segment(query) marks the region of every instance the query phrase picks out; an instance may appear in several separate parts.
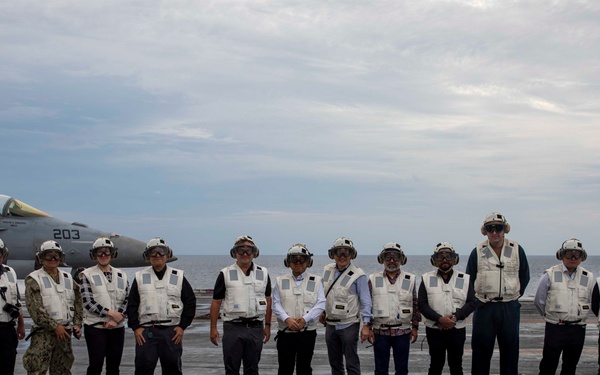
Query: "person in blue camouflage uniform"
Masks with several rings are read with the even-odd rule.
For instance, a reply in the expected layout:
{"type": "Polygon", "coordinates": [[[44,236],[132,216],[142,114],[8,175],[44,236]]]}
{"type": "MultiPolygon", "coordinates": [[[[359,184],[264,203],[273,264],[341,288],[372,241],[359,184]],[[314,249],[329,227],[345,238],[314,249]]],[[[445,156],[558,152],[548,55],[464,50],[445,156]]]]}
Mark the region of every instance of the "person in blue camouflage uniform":
{"type": "Polygon", "coordinates": [[[37,256],[43,267],[29,274],[25,280],[25,292],[27,308],[33,322],[30,334],[31,343],[23,357],[23,365],[29,375],[45,375],[49,369],[51,375],[70,375],[74,359],[71,343],[72,333],[78,340],[81,336],[82,312],[82,301],[79,287],[68,273],[61,271],[58,267],[64,260],[64,254],[59,244],[54,241],[46,241],[41,245],[41,249],[37,256]]]}

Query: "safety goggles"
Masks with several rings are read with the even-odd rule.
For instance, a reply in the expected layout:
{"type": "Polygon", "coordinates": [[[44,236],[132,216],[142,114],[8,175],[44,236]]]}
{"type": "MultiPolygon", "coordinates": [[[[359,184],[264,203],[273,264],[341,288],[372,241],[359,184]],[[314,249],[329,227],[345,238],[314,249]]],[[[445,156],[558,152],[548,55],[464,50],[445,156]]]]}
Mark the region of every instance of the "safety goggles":
{"type": "Polygon", "coordinates": [[[339,257],[350,257],[351,253],[351,250],[347,248],[338,248],[334,250],[333,251],[334,256],[339,257]]]}
{"type": "Polygon", "coordinates": [[[308,258],[307,256],[299,255],[291,255],[289,256],[288,257],[288,262],[292,264],[304,264],[308,262],[308,258]]]}
{"type": "Polygon", "coordinates": [[[109,257],[112,255],[112,251],[110,249],[104,248],[99,248],[101,249],[97,249],[95,253],[97,257],[105,257],[103,256],[109,257]]]}
{"type": "Polygon", "coordinates": [[[234,247],[234,251],[237,252],[235,253],[241,256],[244,255],[251,255],[256,253],[256,247],[248,245],[242,245],[234,247]]]}
{"type": "Polygon", "coordinates": [[[63,253],[49,252],[51,253],[46,253],[41,256],[42,259],[46,261],[61,261],[64,259],[64,255],[63,253]]]}
{"type": "Polygon", "coordinates": [[[569,259],[573,259],[577,260],[583,257],[583,252],[579,250],[563,250],[563,258],[569,259]]]}
{"type": "Polygon", "coordinates": [[[503,232],[505,228],[504,224],[486,224],[484,227],[485,231],[489,233],[493,233],[494,231],[498,233],[499,233],[503,232]]]}
{"type": "Polygon", "coordinates": [[[450,261],[455,259],[456,258],[456,254],[452,252],[446,252],[444,253],[438,253],[434,254],[433,259],[439,261],[446,260],[450,261]]]}
{"type": "Polygon", "coordinates": [[[167,255],[167,250],[163,248],[158,247],[156,248],[151,249],[147,251],[146,250],[146,255],[150,257],[155,257],[159,256],[162,257],[167,255]]]}
{"type": "Polygon", "coordinates": [[[385,253],[383,257],[384,261],[391,261],[398,262],[400,261],[402,257],[400,254],[394,253],[385,253]]]}

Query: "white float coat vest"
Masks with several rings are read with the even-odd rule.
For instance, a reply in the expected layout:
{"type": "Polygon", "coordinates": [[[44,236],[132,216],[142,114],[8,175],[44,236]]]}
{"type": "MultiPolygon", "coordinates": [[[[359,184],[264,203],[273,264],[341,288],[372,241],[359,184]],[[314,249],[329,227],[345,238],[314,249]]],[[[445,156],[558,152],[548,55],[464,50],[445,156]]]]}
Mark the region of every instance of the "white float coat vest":
{"type": "Polygon", "coordinates": [[[13,321],[9,314],[3,310],[4,306],[8,303],[14,305],[18,307],[19,305],[17,283],[17,277],[15,271],[11,267],[4,265],[0,265],[0,267],[3,267],[3,272],[0,278],[0,287],[6,288],[5,295],[6,301],[0,297],[0,321],[5,323],[13,321]]]}
{"type": "Polygon", "coordinates": [[[413,315],[413,295],[416,277],[412,274],[402,271],[400,271],[394,284],[391,284],[387,276],[381,272],[377,272],[370,275],[373,310],[373,327],[377,329],[394,328],[410,328],[413,315]]]}
{"type": "Polygon", "coordinates": [[[248,277],[235,262],[234,264],[221,270],[223,274],[226,288],[226,295],[222,305],[223,315],[223,321],[229,321],[239,319],[248,319],[263,320],[267,309],[267,302],[265,294],[269,278],[267,269],[253,263],[251,272],[248,277]]]}
{"type": "Polygon", "coordinates": [[[504,246],[502,250],[500,258],[488,244],[487,240],[477,245],[476,249],[477,253],[478,265],[477,275],[474,286],[474,290],[477,298],[484,302],[489,302],[491,298],[502,297],[501,303],[516,300],[520,297],[520,288],[519,269],[520,265],[519,252],[519,247],[516,241],[504,239],[504,246]]]}
{"type": "Polygon", "coordinates": [[[181,296],[184,274],[182,270],[176,269],[166,266],[166,270],[162,279],[160,281],[152,267],[136,272],[135,276],[140,299],[140,304],[138,310],[140,325],[152,323],[156,325],[171,326],[179,324],[183,308],[183,304],[181,300],[181,296]]]}
{"type": "Polygon", "coordinates": [[[51,276],[42,268],[29,274],[38,283],[44,308],[50,317],[57,323],[65,326],[71,323],[74,316],[75,309],[74,302],[75,304],[74,282],[71,275],[58,269],[59,283],[57,284],[51,276]]]}
{"type": "MultiPolygon", "coordinates": [[[[292,274],[277,277],[277,282],[280,298],[281,305],[288,315],[293,318],[301,318],[311,310],[317,302],[318,298],[318,293],[321,282],[321,277],[306,273],[304,279],[298,287],[292,274]]],[[[315,330],[317,326],[317,322],[313,321],[306,325],[306,330],[315,330]]],[[[287,324],[278,318],[278,329],[281,330],[287,328],[287,324]]]]}
{"type": "MultiPolygon", "coordinates": [[[[454,270],[447,284],[438,273],[438,270],[434,270],[423,275],[422,281],[427,293],[428,304],[434,311],[443,316],[451,315],[464,306],[466,302],[468,294],[470,277],[468,274],[454,270]]],[[[424,324],[430,328],[438,328],[437,322],[427,319],[424,324]]],[[[460,320],[456,322],[455,329],[466,328],[466,320],[460,320]]]]}
{"type": "Polygon", "coordinates": [[[363,270],[351,264],[346,268],[340,276],[340,279],[334,284],[329,293],[328,292],[335,279],[336,264],[332,263],[325,266],[323,277],[324,292],[326,295],[326,312],[327,324],[334,325],[342,325],[359,322],[359,305],[360,303],[359,296],[351,293],[351,285],[361,276],[365,275],[363,270]]]}
{"type": "MultiPolygon", "coordinates": [[[[94,301],[106,308],[113,311],[117,311],[120,306],[122,306],[126,298],[127,276],[125,272],[111,266],[112,278],[112,282],[109,282],[101,269],[97,265],[86,269],[82,272],[89,284],[91,288],[94,301]]],[[[107,316],[103,317],[89,311],[84,306],[83,313],[83,324],[92,325],[99,323],[106,323],[111,319],[107,316]]],[[[124,318],[116,327],[123,327],[125,323],[124,318]]],[[[103,328],[103,325],[95,325],[96,328],[103,328]]]]}
{"type": "Polygon", "coordinates": [[[566,274],[562,263],[545,270],[548,275],[550,284],[546,299],[545,308],[545,321],[553,324],[557,324],[563,321],[570,322],[581,320],[578,324],[585,325],[587,317],[591,309],[591,303],[590,298],[594,285],[595,280],[592,273],[581,267],[578,266],[573,280],[566,274]]]}

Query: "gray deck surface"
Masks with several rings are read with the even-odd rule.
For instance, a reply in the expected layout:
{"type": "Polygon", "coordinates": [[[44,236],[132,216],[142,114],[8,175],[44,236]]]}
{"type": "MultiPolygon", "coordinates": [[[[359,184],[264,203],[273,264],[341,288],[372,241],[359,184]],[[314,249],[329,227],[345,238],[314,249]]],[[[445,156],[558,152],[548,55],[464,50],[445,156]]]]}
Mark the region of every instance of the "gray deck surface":
{"type": "MultiPolygon", "coordinates": [[[[209,339],[209,321],[205,319],[197,319],[186,331],[184,338],[183,368],[185,374],[224,374],[221,347],[214,347],[209,339]]],[[[544,332],[544,324],[531,301],[522,301],[520,348],[520,362],[519,366],[521,374],[538,374],[538,367],[542,352],[544,332]]],[[[589,319],[586,341],[577,374],[598,374],[598,329],[596,325],[597,319],[594,317],[589,319]]],[[[409,370],[411,374],[427,374],[429,359],[427,343],[424,339],[424,328],[421,324],[419,340],[411,346],[409,361],[409,370]]],[[[317,341],[312,365],[314,374],[330,374],[324,338],[324,328],[319,327],[317,341]]],[[[273,336],[263,349],[260,365],[260,374],[277,374],[277,352],[273,338],[277,328],[273,325],[273,336]]],[[[121,374],[134,374],[134,342],[132,330],[127,329],[126,340],[121,369],[121,374]]],[[[72,374],[85,374],[87,365],[87,350],[84,338],[79,341],[73,340],[73,346],[76,359],[72,370],[72,374]]],[[[359,344],[362,374],[372,374],[374,369],[372,348],[366,348],[367,343],[359,344]]],[[[467,328],[467,340],[463,364],[465,374],[470,373],[471,351],[470,345],[471,329],[470,324],[467,328]]],[[[21,358],[28,344],[22,341],[19,345],[17,363],[15,375],[27,374],[22,366],[21,358]]],[[[492,359],[492,374],[498,374],[498,354],[497,349],[492,359]]],[[[199,316],[206,308],[207,297],[199,298],[199,316]]],[[[26,319],[26,328],[29,329],[30,319],[26,319]]],[[[158,365],[156,374],[162,374],[158,365]]],[[[221,321],[218,327],[222,335],[221,321]]],[[[444,374],[449,373],[446,365],[444,374]]]]}

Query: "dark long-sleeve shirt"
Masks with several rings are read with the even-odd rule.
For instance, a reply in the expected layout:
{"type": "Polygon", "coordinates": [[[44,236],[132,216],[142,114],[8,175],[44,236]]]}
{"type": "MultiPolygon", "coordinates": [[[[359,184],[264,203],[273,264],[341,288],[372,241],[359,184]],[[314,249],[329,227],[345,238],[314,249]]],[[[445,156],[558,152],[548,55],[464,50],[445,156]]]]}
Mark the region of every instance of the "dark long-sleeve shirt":
{"type": "MultiPolygon", "coordinates": [[[[430,307],[428,297],[427,290],[425,286],[425,280],[422,280],[418,293],[418,305],[420,313],[427,319],[431,321],[437,322],[442,315],[437,312],[430,307]]],[[[467,318],[481,303],[475,296],[473,284],[469,283],[469,285],[466,302],[462,307],[456,310],[455,315],[457,320],[463,320],[467,318]]],[[[447,284],[450,280],[452,274],[451,272],[448,280],[442,280],[447,284]]],[[[441,276],[440,270],[437,274],[441,276]]]]}
{"type": "MultiPolygon", "coordinates": [[[[523,296],[526,288],[530,280],[530,272],[527,258],[523,248],[519,244],[518,248],[519,254],[519,273],[518,271],[520,286],[520,296],[523,296]]],[[[470,280],[473,286],[477,277],[478,265],[477,248],[472,250],[469,258],[465,272],[470,275],[470,280]]]]}
{"type": "MultiPolygon", "coordinates": [[[[196,308],[196,298],[193,289],[185,277],[183,279],[181,295],[181,299],[183,306],[182,314],[178,326],[185,330],[192,322],[195,316],[196,308]]],[[[133,330],[134,330],[140,327],[139,314],[140,297],[136,279],[134,279],[130,289],[127,308],[128,322],[128,326],[133,330]]],[[[158,279],[160,280],[164,277],[167,267],[159,272],[154,271],[158,279]]]]}

